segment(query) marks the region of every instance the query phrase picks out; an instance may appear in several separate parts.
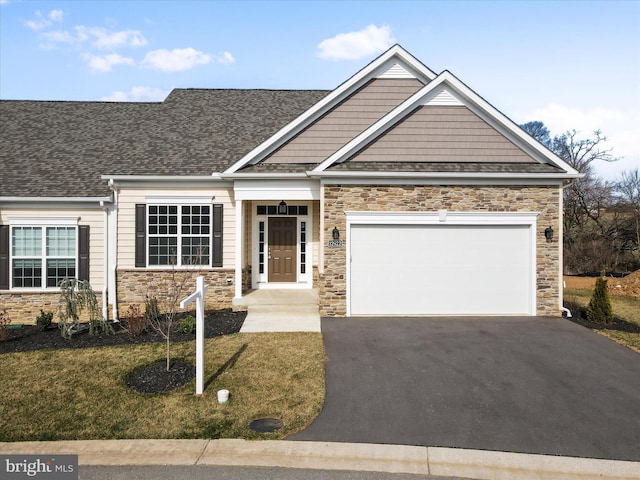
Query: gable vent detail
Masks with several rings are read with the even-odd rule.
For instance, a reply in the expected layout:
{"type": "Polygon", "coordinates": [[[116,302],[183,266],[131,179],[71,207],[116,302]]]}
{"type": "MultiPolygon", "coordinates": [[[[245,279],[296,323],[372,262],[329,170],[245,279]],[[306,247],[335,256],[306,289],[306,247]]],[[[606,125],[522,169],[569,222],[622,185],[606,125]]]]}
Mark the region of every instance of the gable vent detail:
{"type": "Polygon", "coordinates": [[[450,91],[445,88],[441,88],[434,92],[425,99],[424,105],[435,106],[459,106],[463,105],[450,91]]]}
{"type": "Polygon", "coordinates": [[[377,78],[394,79],[400,79],[415,78],[415,76],[398,63],[395,63],[385,71],[378,75],[377,78]]]}

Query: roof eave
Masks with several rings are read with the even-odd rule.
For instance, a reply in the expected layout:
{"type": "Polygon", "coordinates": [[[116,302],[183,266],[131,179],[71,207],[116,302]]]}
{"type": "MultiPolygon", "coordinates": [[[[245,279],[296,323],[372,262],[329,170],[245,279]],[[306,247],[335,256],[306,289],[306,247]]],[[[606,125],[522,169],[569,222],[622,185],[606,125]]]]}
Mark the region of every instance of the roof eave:
{"type": "Polygon", "coordinates": [[[34,197],[8,196],[0,196],[0,203],[16,202],[35,203],[50,203],[54,202],[71,203],[96,203],[98,204],[107,202],[108,203],[113,201],[112,195],[107,196],[91,197],[44,197],[40,196],[34,197]]]}
{"type": "Polygon", "coordinates": [[[375,171],[371,172],[353,171],[314,171],[307,172],[307,176],[315,178],[363,178],[382,179],[386,178],[395,179],[447,179],[451,178],[460,180],[465,179],[485,179],[508,180],[529,179],[546,180],[570,180],[584,177],[584,174],[562,173],[520,173],[512,172],[504,173],[482,172],[385,172],[375,171]]]}

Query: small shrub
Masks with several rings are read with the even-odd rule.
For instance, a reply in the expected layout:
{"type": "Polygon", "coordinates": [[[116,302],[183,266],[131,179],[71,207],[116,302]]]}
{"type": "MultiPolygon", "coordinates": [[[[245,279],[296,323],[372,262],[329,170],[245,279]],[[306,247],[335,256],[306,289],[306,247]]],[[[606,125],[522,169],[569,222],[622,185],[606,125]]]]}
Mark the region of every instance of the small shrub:
{"type": "Polygon", "coordinates": [[[145,332],[148,324],[148,321],[146,315],[143,315],[139,306],[137,305],[130,305],[128,311],[126,321],[126,328],[129,335],[133,337],[138,336],[145,332]]]}
{"type": "Polygon", "coordinates": [[[39,314],[36,318],[36,325],[38,330],[42,331],[46,330],[51,327],[54,314],[53,312],[46,312],[41,309],[39,314]]]}
{"type": "Polygon", "coordinates": [[[596,281],[595,287],[589,303],[587,307],[587,319],[592,322],[607,325],[613,320],[612,306],[609,297],[607,286],[607,280],[601,276],[596,281]]]}
{"type": "Polygon", "coordinates": [[[2,310],[4,311],[0,311],[0,340],[6,340],[9,336],[9,326],[12,321],[8,314],[6,309],[2,310]]]}
{"type": "Polygon", "coordinates": [[[146,297],[145,302],[145,317],[148,322],[156,321],[160,318],[160,314],[157,297],[146,297]]]}
{"type": "Polygon", "coordinates": [[[112,324],[110,322],[106,321],[102,318],[93,318],[89,320],[89,335],[96,335],[101,333],[104,334],[109,335],[116,334],[112,324]]]}
{"type": "Polygon", "coordinates": [[[196,328],[196,318],[189,314],[180,320],[179,325],[179,331],[185,333],[194,333],[196,328]]]}

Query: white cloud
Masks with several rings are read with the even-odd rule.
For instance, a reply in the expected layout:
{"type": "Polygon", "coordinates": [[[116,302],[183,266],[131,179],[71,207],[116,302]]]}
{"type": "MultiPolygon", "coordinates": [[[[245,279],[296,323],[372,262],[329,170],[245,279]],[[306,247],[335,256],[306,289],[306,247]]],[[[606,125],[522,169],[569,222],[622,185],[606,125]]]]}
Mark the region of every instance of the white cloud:
{"type": "Polygon", "coordinates": [[[603,175],[609,178],[614,178],[623,170],[627,170],[640,167],[640,111],[632,109],[624,110],[618,110],[610,108],[596,107],[585,110],[570,107],[555,103],[552,103],[543,108],[536,109],[524,115],[518,115],[519,118],[524,118],[523,122],[535,120],[542,121],[549,129],[553,135],[558,135],[570,130],[579,131],[578,138],[590,138],[595,130],[600,130],[607,140],[602,147],[607,149],[612,148],[611,154],[615,157],[623,157],[619,162],[596,165],[596,169],[603,175]]]}
{"type": "Polygon", "coordinates": [[[112,49],[125,46],[138,47],[146,45],[147,41],[143,34],[137,30],[131,30],[111,31],[104,28],[96,27],[77,26],[76,31],[80,40],[86,40],[90,38],[95,39],[92,43],[97,49],[112,49]]]}
{"type": "Polygon", "coordinates": [[[323,40],[318,46],[317,56],[322,59],[337,60],[354,60],[385,51],[395,43],[391,33],[391,28],[387,26],[378,27],[372,24],[359,31],[339,34],[332,38],[323,40]]]}
{"type": "Polygon", "coordinates": [[[156,50],[148,52],[141,64],[145,68],[163,71],[164,72],[179,72],[188,70],[198,65],[203,65],[211,63],[217,60],[212,55],[201,52],[191,48],[185,48],[183,49],[174,49],[170,51],[165,49],[156,50]]]}
{"type": "Polygon", "coordinates": [[[170,92],[170,90],[166,91],[158,88],[139,86],[134,86],[129,92],[119,91],[113,92],[110,96],[102,97],[100,101],[127,102],[152,101],[152,102],[163,101],[170,92]]]}
{"type": "Polygon", "coordinates": [[[45,17],[39,10],[35,12],[35,19],[33,20],[25,21],[24,24],[31,29],[35,31],[39,31],[44,29],[50,26],[55,22],[62,22],[64,14],[62,10],[53,10],[45,17]]]}
{"type": "Polygon", "coordinates": [[[230,64],[235,63],[235,59],[231,53],[226,51],[221,54],[217,56],[217,59],[218,63],[225,64],[230,64]]]}
{"type": "Polygon", "coordinates": [[[53,30],[55,31],[43,32],[41,35],[50,42],[47,46],[50,47],[55,44],[68,43],[76,43],[80,41],[80,39],[72,34],[65,30],[53,30]]]}
{"type": "Polygon", "coordinates": [[[102,56],[94,56],[88,55],[84,57],[88,62],[89,66],[93,72],[102,73],[110,72],[115,65],[127,65],[134,66],[134,61],[130,58],[124,57],[115,53],[102,56]]]}
{"type": "Polygon", "coordinates": [[[62,10],[52,10],[49,15],[49,18],[53,21],[57,22],[61,22],[63,20],[64,14],[62,10]]]}

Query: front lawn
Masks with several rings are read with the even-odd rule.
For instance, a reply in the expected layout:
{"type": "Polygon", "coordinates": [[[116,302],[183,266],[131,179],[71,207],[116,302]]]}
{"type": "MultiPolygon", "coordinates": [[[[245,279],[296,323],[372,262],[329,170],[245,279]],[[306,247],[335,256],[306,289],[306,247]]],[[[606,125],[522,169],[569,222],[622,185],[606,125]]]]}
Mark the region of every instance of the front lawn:
{"type": "MultiPolygon", "coordinates": [[[[126,384],[126,376],[137,368],[162,360],[166,354],[162,343],[74,349],[48,350],[0,354],[0,403],[2,407],[0,418],[0,441],[147,438],[279,438],[305,427],[319,414],[324,400],[324,352],[321,333],[256,333],[227,335],[205,340],[205,393],[200,397],[195,396],[195,380],[176,390],[160,394],[142,394],[132,391],[126,384]],[[272,416],[283,420],[285,428],[273,433],[260,434],[249,430],[248,425],[253,419],[272,416]],[[216,392],[220,389],[229,389],[230,397],[228,404],[218,405],[216,392]]],[[[195,342],[183,342],[172,345],[173,359],[195,363],[195,342]]]]}
{"type": "Polygon", "coordinates": [[[610,295],[611,302],[615,319],[611,325],[607,326],[603,326],[591,323],[586,320],[584,312],[588,304],[594,288],[564,288],[564,295],[565,306],[569,308],[574,316],[573,320],[596,331],[605,336],[636,351],[640,352],[640,298],[631,296],[610,295]]]}

